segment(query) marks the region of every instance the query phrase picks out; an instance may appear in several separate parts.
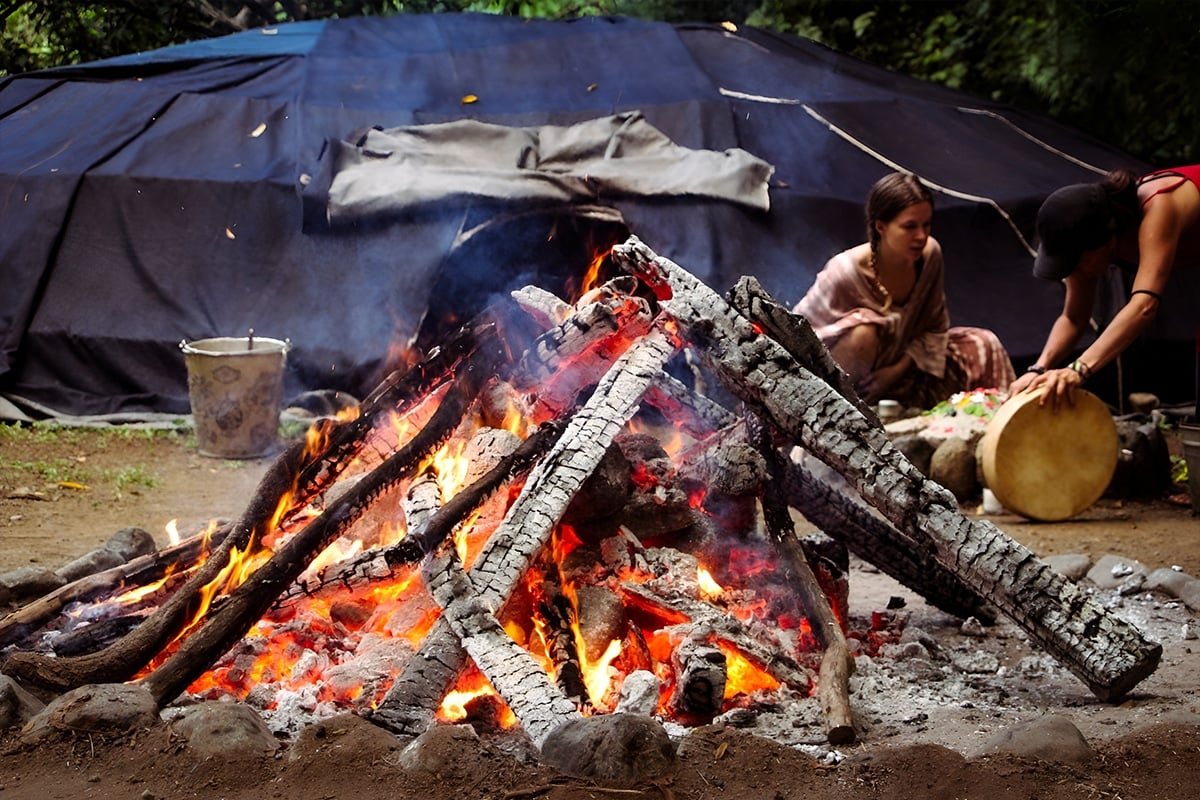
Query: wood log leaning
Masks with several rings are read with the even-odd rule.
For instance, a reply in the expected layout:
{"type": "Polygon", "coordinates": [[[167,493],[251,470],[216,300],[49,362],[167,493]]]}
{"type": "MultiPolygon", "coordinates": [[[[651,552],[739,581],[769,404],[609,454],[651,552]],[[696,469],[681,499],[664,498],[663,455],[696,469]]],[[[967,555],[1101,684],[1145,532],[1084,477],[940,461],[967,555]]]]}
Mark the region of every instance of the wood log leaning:
{"type": "Polygon", "coordinates": [[[1163,647],[1147,639],[1135,626],[1113,614],[992,523],[965,518],[952,494],[920,473],[856,407],[805,368],[781,346],[692,275],[633,237],[613,250],[614,263],[648,283],[664,311],[679,323],[686,337],[697,344],[713,371],[734,394],[756,408],[776,429],[848,479],[852,486],[893,524],[1017,623],[1032,639],[1077,676],[1102,700],[1118,700],[1157,668],[1163,647]]]}
{"type": "Polygon", "coordinates": [[[494,374],[492,358],[484,358],[481,363],[467,363],[456,372],[456,377],[433,416],[412,439],[305,527],[282,543],[267,562],[259,566],[245,581],[226,597],[220,608],[206,615],[203,625],[189,635],[168,659],[141,680],[161,707],[172,701],[248,631],[286,588],[383,493],[414,474],[422,458],[430,454],[451,435],[483,383],[494,374]]]}
{"type": "MultiPolygon", "coordinates": [[[[518,497],[468,572],[480,600],[486,608],[501,608],[540,550],[547,544],[557,522],[583,482],[593,472],[617,434],[635,412],[644,393],[679,346],[675,334],[656,322],[649,332],[626,350],[605,374],[583,407],[574,415],[550,452],[535,466],[518,497]]],[[[465,665],[466,652],[460,646],[444,617],[435,624],[420,651],[407,665],[371,719],[401,735],[420,735],[432,722],[435,709],[427,707],[431,697],[439,701],[465,665]]]]}
{"type": "Polygon", "coordinates": [[[831,605],[809,563],[809,557],[797,536],[782,486],[785,459],[771,443],[765,425],[759,420],[752,418],[748,421],[751,431],[751,440],[755,442],[767,463],[768,479],[763,486],[762,509],[767,531],[783,566],[786,579],[797,597],[813,632],[824,651],[818,675],[817,694],[825,719],[825,730],[829,743],[836,745],[850,744],[857,739],[849,697],[849,679],[854,670],[854,661],[847,643],[841,620],[836,618],[831,605]]]}

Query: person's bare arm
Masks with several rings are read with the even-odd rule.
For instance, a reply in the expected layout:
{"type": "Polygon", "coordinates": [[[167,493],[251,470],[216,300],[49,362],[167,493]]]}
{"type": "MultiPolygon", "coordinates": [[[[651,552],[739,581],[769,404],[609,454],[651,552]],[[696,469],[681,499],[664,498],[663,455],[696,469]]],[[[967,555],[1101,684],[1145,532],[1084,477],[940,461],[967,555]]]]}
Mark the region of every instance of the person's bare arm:
{"type": "Polygon", "coordinates": [[[1017,378],[1008,389],[1011,396],[1052,382],[1057,371],[1053,368],[1071,351],[1088,326],[1092,311],[1097,281],[1094,277],[1076,273],[1065,279],[1066,293],[1063,310],[1055,321],[1036,364],[1046,368],[1043,373],[1027,372],[1017,378]]]}

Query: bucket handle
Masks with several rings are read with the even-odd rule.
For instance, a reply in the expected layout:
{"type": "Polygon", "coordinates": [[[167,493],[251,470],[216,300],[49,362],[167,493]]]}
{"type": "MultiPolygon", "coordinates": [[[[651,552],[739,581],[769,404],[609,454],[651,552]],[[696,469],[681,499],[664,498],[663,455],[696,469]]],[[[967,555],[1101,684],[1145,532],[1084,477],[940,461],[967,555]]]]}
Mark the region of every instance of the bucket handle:
{"type": "MultiPolygon", "coordinates": [[[[181,339],[178,346],[183,353],[195,352],[189,349],[191,346],[189,342],[185,339],[181,339]]],[[[283,344],[282,353],[287,354],[292,348],[292,344],[289,337],[282,340],[283,344]]]]}

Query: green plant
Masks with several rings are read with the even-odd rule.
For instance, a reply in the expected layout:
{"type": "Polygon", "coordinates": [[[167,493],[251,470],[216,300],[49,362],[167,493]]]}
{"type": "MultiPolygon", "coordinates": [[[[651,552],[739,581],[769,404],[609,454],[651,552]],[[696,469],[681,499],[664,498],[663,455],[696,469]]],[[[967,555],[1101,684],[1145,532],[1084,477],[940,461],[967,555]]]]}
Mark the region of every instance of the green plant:
{"type": "Polygon", "coordinates": [[[1187,484],[1189,478],[1187,462],[1181,455],[1170,455],[1171,468],[1170,473],[1171,481],[1178,485],[1183,485],[1187,484]]]}
{"type": "Polygon", "coordinates": [[[120,499],[129,488],[137,486],[152,488],[158,485],[159,480],[142,465],[132,465],[116,470],[102,470],[100,474],[103,479],[113,481],[115,498],[120,499]]]}

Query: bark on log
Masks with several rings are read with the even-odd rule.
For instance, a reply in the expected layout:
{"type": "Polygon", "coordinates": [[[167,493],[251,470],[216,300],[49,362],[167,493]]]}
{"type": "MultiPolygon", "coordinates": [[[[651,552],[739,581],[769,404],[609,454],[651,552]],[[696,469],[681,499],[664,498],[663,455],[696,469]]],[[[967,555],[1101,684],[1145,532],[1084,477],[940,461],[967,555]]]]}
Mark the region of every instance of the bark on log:
{"type": "Polygon", "coordinates": [[[483,383],[494,374],[492,358],[483,358],[480,363],[469,363],[459,368],[455,380],[428,423],[405,445],[303,529],[283,542],[268,561],[256,569],[251,576],[227,597],[220,609],[207,615],[202,626],[188,636],[170,657],[142,680],[162,708],[180,694],[219,657],[243,636],[320,552],[341,535],[381,494],[412,475],[422,458],[430,454],[450,436],[483,383]]]}
{"type": "Polygon", "coordinates": [[[863,414],[869,421],[878,426],[879,420],[873,409],[859,397],[848,375],[834,359],[805,318],[789,311],[766,292],[756,278],[744,275],[727,295],[731,307],[746,318],[759,325],[778,343],[801,364],[816,376],[822,379],[863,414]]]}
{"type": "Polygon", "coordinates": [[[708,643],[709,633],[704,626],[700,626],[671,653],[675,682],[669,702],[670,708],[680,717],[694,724],[707,724],[722,710],[727,676],[725,654],[717,647],[708,643]]]}
{"type": "Polygon", "coordinates": [[[701,348],[711,367],[731,391],[757,408],[774,427],[846,477],[860,494],[890,521],[1009,616],[1039,644],[1074,673],[1102,700],[1118,700],[1157,668],[1163,647],[1145,638],[1134,626],[1114,615],[989,521],[966,519],[952,494],[920,473],[858,409],[796,361],[788,352],[693,276],[634,238],[613,249],[614,262],[647,282],[665,310],[701,348]]]}
{"type": "MultiPolygon", "coordinates": [[[[522,491],[470,570],[470,576],[485,607],[500,608],[538,552],[544,547],[571,498],[595,468],[621,428],[635,414],[639,400],[679,345],[674,335],[656,322],[649,332],[621,355],[606,373],[582,409],[572,417],[560,439],[529,476],[522,491]]],[[[432,722],[434,709],[428,708],[430,695],[439,700],[465,665],[465,655],[443,618],[434,625],[419,653],[406,666],[372,718],[400,735],[418,735],[432,722]]]]}

